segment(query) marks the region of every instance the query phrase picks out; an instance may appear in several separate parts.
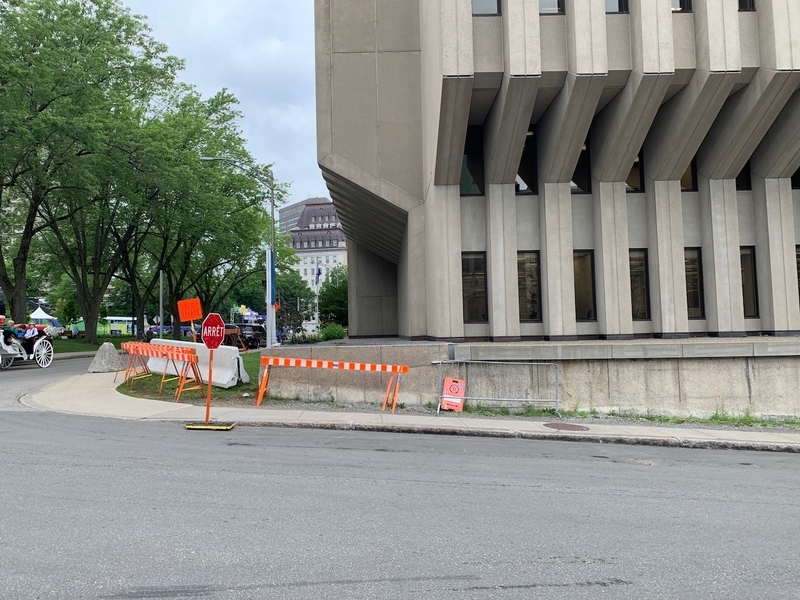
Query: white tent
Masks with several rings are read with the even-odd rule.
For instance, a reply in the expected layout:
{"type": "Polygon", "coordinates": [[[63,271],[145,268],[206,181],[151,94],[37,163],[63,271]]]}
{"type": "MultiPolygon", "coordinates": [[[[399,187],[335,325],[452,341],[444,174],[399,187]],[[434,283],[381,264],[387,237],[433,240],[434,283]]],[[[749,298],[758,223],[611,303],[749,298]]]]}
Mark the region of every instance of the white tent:
{"type": "Polygon", "coordinates": [[[34,320],[51,320],[55,318],[48,314],[40,307],[39,307],[31,314],[30,318],[34,320]]]}

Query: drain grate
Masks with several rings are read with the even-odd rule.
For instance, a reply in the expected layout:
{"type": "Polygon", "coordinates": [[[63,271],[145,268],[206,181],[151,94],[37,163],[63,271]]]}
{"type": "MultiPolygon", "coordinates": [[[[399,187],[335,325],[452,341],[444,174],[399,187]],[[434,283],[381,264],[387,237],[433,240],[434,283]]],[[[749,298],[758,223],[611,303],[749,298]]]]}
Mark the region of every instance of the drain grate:
{"type": "Polygon", "coordinates": [[[564,431],[587,431],[590,429],[584,426],[568,423],[545,423],[544,426],[553,429],[564,431]]]}

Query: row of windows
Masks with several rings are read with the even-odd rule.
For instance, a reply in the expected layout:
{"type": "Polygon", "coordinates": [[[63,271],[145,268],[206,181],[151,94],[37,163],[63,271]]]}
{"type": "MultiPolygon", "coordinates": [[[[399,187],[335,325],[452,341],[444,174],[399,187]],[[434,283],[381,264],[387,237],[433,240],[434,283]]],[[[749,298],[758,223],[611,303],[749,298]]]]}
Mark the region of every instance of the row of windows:
{"type": "MultiPolygon", "coordinates": [[[[464,252],[462,258],[463,317],[465,323],[488,323],[488,304],[486,274],[486,252],[464,252]]],[[[541,275],[539,251],[524,251],[517,254],[519,307],[520,322],[542,322],[541,297],[541,275]]],[[[594,250],[573,250],[573,260],[576,322],[597,321],[595,290],[594,250]]],[[[651,319],[649,284],[648,249],[629,249],[632,319],[636,321],[646,321],[651,319]]],[[[684,252],[688,319],[705,319],[701,248],[685,248],[684,252]]],[[[745,318],[759,318],[758,307],[755,248],[751,246],[742,246],[740,252],[742,287],[745,318]]],[[[798,287],[800,292],[800,245],[797,250],[798,287]]]]}
{"type": "MultiPolygon", "coordinates": [[[[500,15],[500,0],[472,0],[472,14],[476,16],[491,16],[500,15]]],[[[543,15],[556,14],[565,14],[565,0],[539,0],[539,13],[543,15]]],[[[605,13],[629,13],[629,0],[605,0],[605,13]]],[[[692,0],[671,0],[672,12],[692,12],[692,0]]],[[[739,11],[755,11],[755,0],[738,0],[739,6],[739,11]]]]}
{"type": "MultiPolygon", "coordinates": [[[[483,131],[481,126],[473,126],[468,128],[465,144],[460,182],[460,192],[462,196],[485,195],[483,140],[483,131]]],[[[538,169],[535,128],[531,126],[527,133],[515,183],[516,194],[538,194],[538,169]]],[[[588,139],[583,146],[570,183],[571,192],[575,194],[590,194],[592,189],[590,146],[588,139]]],[[[626,179],[626,192],[644,192],[644,158],[641,150],[636,158],[626,179]]],[[[697,191],[697,162],[693,159],[680,181],[682,191],[697,191]]],[[[749,160],[736,178],[736,190],[752,190],[749,160]]],[[[800,168],[792,177],[792,188],[800,190],[800,168]]]]}
{"type": "MultiPolygon", "coordinates": [[[[337,263],[337,256],[326,256],[324,262],[327,263],[334,262],[332,263],[337,263]]],[[[309,257],[303,257],[303,264],[309,264],[309,257]]],[[[316,261],[318,264],[322,264],[322,257],[316,257],[316,261]]],[[[310,257],[310,263],[315,265],[315,257],[310,257]]]]}
{"type": "Polygon", "coordinates": [[[296,248],[312,248],[319,247],[317,248],[328,247],[339,247],[339,240],[335,239],[334,240],[326,239],[323,246],[323,240],[311,240],[310,242],[306,240],[301,242],[300,241],[294,242],[293,246],[296,248]]]}
{"type": "MultiPolygon", "coordinates": [[[[303,274],[304,276],[308,276],[309,272],[308,274],[309,269],[308,268],[304,268],[303,270],[303,274]]],[[[330,273],[330,268],[326,266],[325,270],[325,274],[326,276],[330,273]]],[[[311,273],[312,277],[316,274],[316,269],[311,269],[311,273]]]]}

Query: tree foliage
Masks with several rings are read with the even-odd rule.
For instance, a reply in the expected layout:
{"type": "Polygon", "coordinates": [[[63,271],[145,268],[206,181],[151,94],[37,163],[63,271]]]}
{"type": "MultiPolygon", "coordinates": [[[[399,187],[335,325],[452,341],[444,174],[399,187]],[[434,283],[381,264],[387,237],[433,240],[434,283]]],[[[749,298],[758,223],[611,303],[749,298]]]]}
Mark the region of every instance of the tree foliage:
{"type": "Polygon", "coordinates": [[[348,290],[347,269],[344,265],[340,264],[331,270],[321,287],[319,293],[319,309],[320,319],[325,322],[332,322],[346,327],[348,323],[348,290]]]}

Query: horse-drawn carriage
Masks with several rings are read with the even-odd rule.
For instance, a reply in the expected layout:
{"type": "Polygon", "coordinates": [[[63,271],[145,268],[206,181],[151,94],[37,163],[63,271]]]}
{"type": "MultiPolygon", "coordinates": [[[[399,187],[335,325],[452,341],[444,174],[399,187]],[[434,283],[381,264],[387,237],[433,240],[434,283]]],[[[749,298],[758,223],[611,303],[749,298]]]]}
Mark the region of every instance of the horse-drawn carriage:
{"type": "Polygon", "coordinates": [[[0,337],[0,369],[8,369],[15,361],[35,361],[40,368],[47,368],[53,360],[53,346],[49,327],[38,331],[37,336],[26,340],[17,338],[9,331],[3,331],[0,337]]]}

